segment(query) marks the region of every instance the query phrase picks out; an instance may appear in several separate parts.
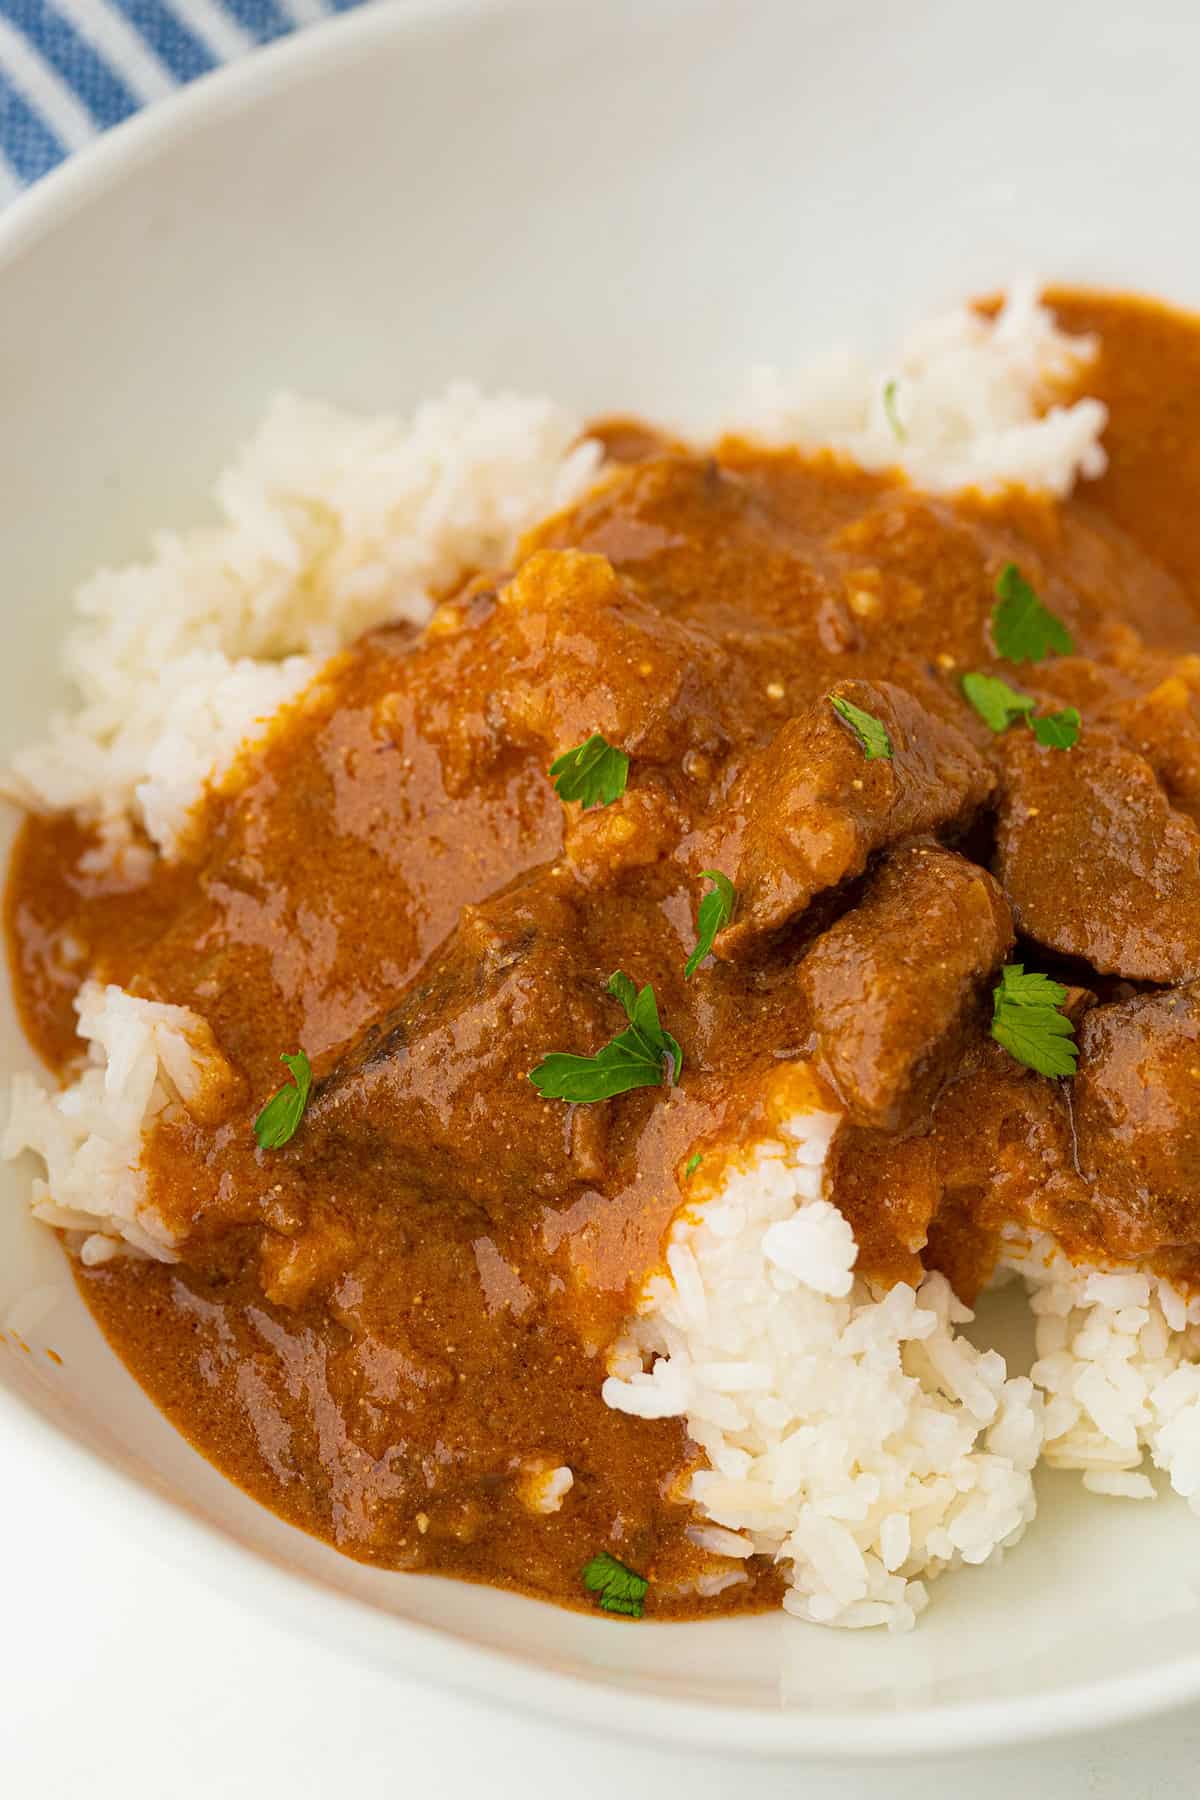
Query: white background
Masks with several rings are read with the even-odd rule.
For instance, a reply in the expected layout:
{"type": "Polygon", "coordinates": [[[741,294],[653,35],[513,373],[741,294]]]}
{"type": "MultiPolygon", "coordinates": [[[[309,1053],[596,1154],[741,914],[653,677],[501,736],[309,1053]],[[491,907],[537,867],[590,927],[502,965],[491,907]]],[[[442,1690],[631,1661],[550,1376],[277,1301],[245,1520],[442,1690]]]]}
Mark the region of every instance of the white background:
{"type": "Polygon", "coordinates": [[[25,1468],[10,1446],[4,1456],[0,1514],[4,1575],[0,1598],[0,1794],[18,1800],[275,1800],[354,1800],[357,1795],[499,1800],[551,1791],[568,1800],[673,1800],[687,1782],[690,1800],[886,1795],[888,1800],[1050,1800],[1192,1800],[1200,1790],[1200,1711],[1035,1749],[894,1768],[783,1764],[744,1765],[645,1749],[623,1742],[618,1708],[606,1742],[373,1674],[254,1616],[141,1550],[133,1513],[125,1537],[82,1516],[77,1495],[55,1489],[44,1468],[25,1468]]]}

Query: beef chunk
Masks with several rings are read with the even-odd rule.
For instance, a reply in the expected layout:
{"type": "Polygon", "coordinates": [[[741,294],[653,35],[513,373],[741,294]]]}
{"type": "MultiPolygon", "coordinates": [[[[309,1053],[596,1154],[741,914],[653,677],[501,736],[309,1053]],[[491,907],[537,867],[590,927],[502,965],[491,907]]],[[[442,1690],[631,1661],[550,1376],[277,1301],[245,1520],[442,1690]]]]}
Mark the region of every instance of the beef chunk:
{"type": "Polygon", "coordinates": [[[1115,1203],[1129,1254],[1149,1253],[1165,1244],[1191,1241],[1195,1236],[1195,1198],[1200,1191],[1200,982],[1172,991],[1143,995],[1091,1010],[1078,1028],[1081,1056],[1073,1090],[1079,1165],[1100,1195],[1115,1203]]]}
{"type": "Polygon", "coordinates": [[[923,1275],[921,1254],[942,1198],[933,1142],[929,1136],[898,1137],[849,1125],[837,1131],[831,1150],[830,1184],[833,1201],[851,1225],[858,1248],[856,1272],[868,1280],[890,1286],[899,1279],[918,1287],[923,1275]]]}
{"type": "Polygon", "coordinates": [[[961,1050],[963,1037],[977,1013],[983,984],[1004,958],[1013,941],[1011,915],[999,887],[986,871],[927,841],[889,853],[878,868],[861,903],[821,937],[800,966],[800,984],[816,1034],[816,1061],[856,1124],[880,1130],[903,1130],[929,1105],[961,1050]]]}
{"type": "Polygon", "coordinates": [[[955,726],[931,714],[903,689],[884,681],[844,680],[831,690],[882,721],[892,742],[893,757],[871,759],[825,698],[786,724],[743,771],[717,828],[716,865],[732,871],[740,897],[737,919],[717,938],[717,955],[734,959],[756,946],[766,934],[799,917],[818,894],[863,871],[872,852],[901,839],[966,821],[991,791],[994,778],[980,756],[955,726]]]}
{"type": "MultiPolygon", "coordinates": [[[[959,1076],[944,1089],[936,1106],[931,1136],[943,1194],[938,1216],[945,1230],[929,1234],[938,1240],[938,1257],[926,1265],[940,1267],[956,1282],[963,1262],[978,1264],[982,1238],[998,1240],[1003,1227],[1014,1220],[1055,1235],[1065,1244],[1103,1242],[1103,1232],[1091,1194],[1076,1170],[1069,1084],[1049,1081],[1013,1060],[991,1037],[981,1033],[959,1076]],[[969,1242],[948,1253],[947,1236],[966,1231],[969,1242]]],[[[969,1300],[973,1289],[967,1282],[956,1291],[969,1300]]]]}
{"type": "Polygon", "coordinates": [[[1123,739],[1144,756],[1153,769],[1173,805],[1200,821],[1200,658],[1189,656],[1177,659],[1170,671],[1151,690],[1119,703],[1112,709],[1123,739]]]}
{"type": "Polygon", "coordinates": [[[344,1166],[358,1184],[379,1177],[385,1189],[415,1188],[477,1208],[491,1220],[496,1195],[557,1198],[574,1185],[598,1177],[602,1170],[607,1108],[570,1108],[543,1100],[526,1076],[548,1051],[565,1049],[590,1054],[622,1027],[622,1016],[590,962],[576,911],[548,871],[484,906],[465,908],[458,930],[391,1012],[375,1024],[315,1087],[296,1154],[344,1166]]]}
{"type": "Polygon", "coordinates": [[[1170,805],[1147,761],[1115,740],[1086,731],[1071,752],[1042,749],[1028,731],[1012,730],[1003,741],[1004,787],[997,836],[997,871],[1021,931],[1053,950],[1088,961],[1099,973],[1173,984],[1200,973],[1200,829],[1170,805]]]}
{"type": "Polygon", "coordinates": [[[551,757],[599,732],[643,763],[676,761],[692,748],[716,751],[725,741],[717,716],[724,656],[710,636],[662,613],[616,573],[605,557],[572,550],[537,550],[500,593],[497,632],[507,667],[490,705],[505,735],[521,744],[541,744],[551,757]]]}

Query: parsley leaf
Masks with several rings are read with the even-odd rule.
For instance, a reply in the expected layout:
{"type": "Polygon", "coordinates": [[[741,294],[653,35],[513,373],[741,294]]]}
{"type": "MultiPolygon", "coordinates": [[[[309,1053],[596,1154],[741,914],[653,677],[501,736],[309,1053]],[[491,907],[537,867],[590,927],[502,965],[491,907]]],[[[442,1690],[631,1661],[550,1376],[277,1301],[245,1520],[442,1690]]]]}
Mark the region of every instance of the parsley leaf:
{"type": "Polygon", "coordinates": [[[905,442],[908,434],[899,414],[896,399],[898,380],[892,379],[885,384],[882,395],[884,411],[893,434],[899,443],[905,442]]]}
{"type": "Polygon", "coordinates": [[[618,969],[608,980],[605,990],[620,1001],[630,1022],[632,1031],[621,1036],[638,1035],[658,1057],[660,1064],[666,1058],[671,1058],[671,1084],[678,1082],[683,1062],[682,1052],[676,1039],[661,1027],[653,986],[646,984],[639,991],[628,976],[618,969]]]}
{"type": "Polygon", "coordinates": [[[609,744],[601,733],[593,733],[584,743],[558,757],[550,766],[549,773],[556,791],[563,802],[580,801],[584,811],[595,805],[609,805],[623,795],[627,784],[629,759],[625,752],[609,744]]]}
{"type": "Polygon", "coordinates": [[[1042,972],[1024,970],[1023,964],[1008,964],[1001,970],[999,990],[1006,1002],[1024,1006],[1048,1005],[1056,1008],[1065,1000],[1068,989],[1042,972]]]}
{"type": "Polygon", "coordinates": [[[1045,1076],[1074,1076],[1078,1053],[1074,1040],[1074,1024],[1058,1009],[1066,998],[1067,989],[1043,974],[1025,971],[1022,964],[1005,965],[993,995],[992,1037],[1016,1060],[1045,1076]]]}
{"type": "Polygon", "coordinates": [[[973,672],[963,676],[961,685],[965,697],[993,732],[1002,733],[1016,720],[1032,713],[1035,703],[1031,697],[1019,693],[999,678],[973,672]]]}
{"type": "Polygon", "coordinates": [[[736,900],[736,889],[727,876],[717,870],[703,870],[702,877],[714,884],[713,889],[701,899],[698,910],[698,935],[696,944],[685,966],[685,979],[691,979],[702,961],[709,955],[717,932],[732,919],[736,900]]]}
{"type": "Polygon", "coordinates": [[[312,1079],[311,1064],[305,1052],[301,1049],[296,1055],[282,1054],[280,1059],[290,1070],[294,1085],[281,1087],[266,1104],[255,1119],[253,1129],[260,1149],[274,1149],[285,1145],[298,1129],[307,1104],[312,1079]]]}
{"type": "Polygon", "coordinates": [[[582,1579],[589,1592],[598,1595],[601,1610],[637,1618],[643,1617],[644,1599],[649,1587],[649,1581],[620,1562],[605,1551],[593,1556],[581,1571],[582,1579]]]}
{"type": "Polygon", "coordinates": [[[962,677],[962,689],[966,698],[993,732],[1002,733],[1022,717],[1032,730],[1037,742],[1044,747],[1065,750],[1072,748],[1079,738],[1080,716],[1076,708],[1068,707],[1058,712],[1039,716],[1034,715],[1034,700],[1012,688],[1001,679],[972,671],[962,677]]]}
{"type": "Polygon", "coordinates": [[[590,1104],[644,1086],[672,1085],[679,1080],[683,1059],[678,1041],[661,1026],[653,988],[648,984],[638,990],[631,978],[617,970],[605,985],[606,991],[620,1001],[631,1024],[593,1057],[559,1053],[548,1054],[528,1076],[543,1098],[562,1099],[571,1104],[590,1104]]]}
{"type": "Polygon", "coordinates": [[[684,1169],[684,1179],[688,1182],[705,1159],[702,1152],[695,1152],[689,1158],[684,1169]]]}
{"type": "Polygon", "coordinates": [[[827,697],[833,709],[849,727],[863,749],[866,760],[892,759],[893,749],[889,734],[881,722],[871,714],[839,695],[832,694],[827,697]]]}
{"type": "Polygon", "coordinates": [[[1063,623],[1043,605],[1033,588],[1024,580],[1015,564],[1008,562],[1000,572],[995,588],[998,599],[991,612],[991,632],[998,656],[1006,660],[1039,662],[1052,653],[1070,655],[1075,647],[1072,635],[1063,623]]]}
{"type": "Polygon", "coordinates": [[[1080,725],[1080,715],[1076,708],[1068,707],[1060,711],[1039,717],[1031,717],[1030,722],[1036,741],[1044,747],[1060,749],[1071,749],[1078,740],[1080,725]]]}

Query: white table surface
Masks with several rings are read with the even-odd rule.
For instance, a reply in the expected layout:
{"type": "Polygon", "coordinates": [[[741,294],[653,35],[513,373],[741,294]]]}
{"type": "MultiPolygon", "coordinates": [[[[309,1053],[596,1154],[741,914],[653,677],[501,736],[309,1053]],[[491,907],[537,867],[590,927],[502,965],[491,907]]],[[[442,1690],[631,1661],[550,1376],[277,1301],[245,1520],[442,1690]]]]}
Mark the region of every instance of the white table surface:
{"type": "MultiPolygon", "coordinates": [[[[140,1549],[134,1515],[126,1538],[81,1517],[71,1493],[55,1490],[44,1469],[26,1467],[16,1446],[0,1443],[0,1542],[5,1546],[0,1629],[0,1794],[19,1800],[220,1800],[343,1800],[347,1796],[419,1795],[421,1800],[490,1800],[555,1791],[573,1800],[672,1800],[686,1779],[692,1800],[876,1795],[884,1791],[881,1768],[803,1764],[746,1765],[643,1749],[614,1737],[608,1744],[363,1671],[245,1611],[140,1549]]],[[[887,1800],[928,1800],[956,1793],[978,1800],[1193,1800],[1200,1790],[1200,1712],[1194,1711],[1113,1734],[970,1759],[906,1764],[888,1771],[887,1800]]]]}

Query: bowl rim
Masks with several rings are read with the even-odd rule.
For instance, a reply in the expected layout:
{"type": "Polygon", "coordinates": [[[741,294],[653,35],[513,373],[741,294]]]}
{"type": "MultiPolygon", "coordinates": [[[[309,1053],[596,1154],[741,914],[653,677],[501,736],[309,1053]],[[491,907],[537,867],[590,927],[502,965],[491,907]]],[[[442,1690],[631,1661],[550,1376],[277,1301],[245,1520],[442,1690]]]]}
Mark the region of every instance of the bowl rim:
{"type": "MultiPolygon", "coordinates": [[[[73,1485],[90,1484],[98,1513],[117,1536],[137,1505],[140,1543],[251,1611],[262,1611],[378,1670],[611,1736],[616,1707],[623,1735],[689,1750],[846,1761],[954,1753],[1033,1742],[1145,1718],[1200,1698],[1200,1650],[1148,1668],[1021,1697],[949,1702],[904,1711],[824,1710],[703,1703],[538,1667],[517,1655],[468,1643],[442,1630],[380,1609],[242,1545],[218,1525],[173,1501],[51,1422],[26,1394],[0,1381],[0,1421],[73,1485]]],[[[0,215],[0,272],[62,226],[80,207],[177,142],[309,77],[337,74],[383,44],[491,12],[521,9],[525,0],[374,0],[373,4],[329,18],[203,76],[105,132],[11,201],[0,215]]]]}

